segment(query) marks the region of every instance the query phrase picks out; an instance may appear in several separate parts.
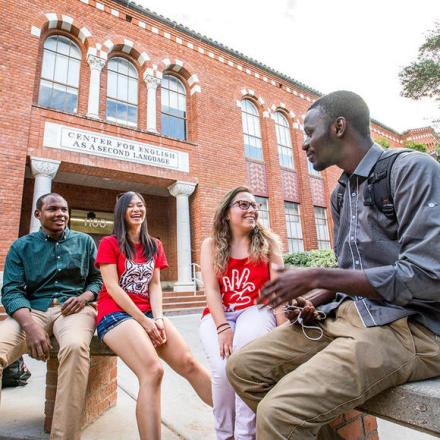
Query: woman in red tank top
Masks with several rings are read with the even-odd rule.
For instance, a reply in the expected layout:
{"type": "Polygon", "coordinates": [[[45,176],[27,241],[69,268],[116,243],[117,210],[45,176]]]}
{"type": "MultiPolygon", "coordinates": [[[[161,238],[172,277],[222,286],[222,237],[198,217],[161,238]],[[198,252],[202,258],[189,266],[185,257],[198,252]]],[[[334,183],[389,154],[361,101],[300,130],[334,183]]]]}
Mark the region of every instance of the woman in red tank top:
{"type": "Polygon", "coordinates": [[[208,306],[203,313],[200,329],[200,337],[212,371],[213,408],[217,440],[248,440],[255,439],[255,415],[235,393],[227,379],[225,369],[226,361],[231,353],[254,339],[267,333],[277,325],[276,316],[281,323],[286,319],[280,314],[274,315],[270,309],[256,307],[256,301],[264,284],[274,276],[270,264],[283,265],[278,238],[258,221],[258,206],[253,195],[246,187],[239,187],[226,194],[215,214],[212,236],[203,242],[201,253],[201,263],[204,285],[208,306]]]}

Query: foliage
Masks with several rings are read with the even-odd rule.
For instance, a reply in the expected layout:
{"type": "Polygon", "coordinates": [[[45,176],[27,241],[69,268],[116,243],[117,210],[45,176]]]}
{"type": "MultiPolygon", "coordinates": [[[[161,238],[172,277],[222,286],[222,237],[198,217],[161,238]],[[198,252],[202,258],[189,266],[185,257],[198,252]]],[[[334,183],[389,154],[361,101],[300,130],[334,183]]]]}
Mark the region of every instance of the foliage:
{"type": "Polygon", "coordinates": [[[413,142],[412,141],[408,141],[404,143],[405,148],[409,148],[420,152],[427,153],[427,148],[425,144],[413,142]]]}
{"type": "Polygon", "coordinates": [[[332,250],[311,250],[313,251],[296,252],[284,255],[284,262],[286,265],[308,267],[336,267],[337,262],[334,254],[332,250]]]}
{"type": "Polygon", "coordinates": [[[390,147],[390,142],[386,139],[382,137],[379,137],[374,139],[375,142],[384,148],[387,149],[390,147]]]}
{"type": "Polygon", "coordinates": [[[428,35],[425,41],[419,49],[417,60],[404,68],[399,74],[400,81],[403,88],[402,95],[409,98],[418,99],[425,97],[440,99],[440,22],[437,22],[433,30],[428,35]]]}
{"type": "Polygon", "coordinates": [[[440,164],[440,144],[437,144],[435,147],[434,151],[437,153],[437,160],[440,164]]]}

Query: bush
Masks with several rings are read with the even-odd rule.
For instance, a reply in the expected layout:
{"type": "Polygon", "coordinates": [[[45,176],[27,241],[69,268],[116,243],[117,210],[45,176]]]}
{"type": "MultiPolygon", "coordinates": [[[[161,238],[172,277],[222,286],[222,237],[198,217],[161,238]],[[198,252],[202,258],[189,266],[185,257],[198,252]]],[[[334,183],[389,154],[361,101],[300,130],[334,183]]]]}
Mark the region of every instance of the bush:
{"type": "Polygon", "coordinates": [[[336,267],[337,264],[335,256],[332,250],[311,250],[313,251],[297,252],[284,255],[284,263],[287,265],[305,267],[328,267],[326,268],[336,267]]]}
{"type": "Polygon", "coordinates": [[[427,153],[427,148],[425,144],[407,141],[408,142],[404,142],[404,147],[407,148],[413,149],[413,150],[425,153],[427,153]]]}

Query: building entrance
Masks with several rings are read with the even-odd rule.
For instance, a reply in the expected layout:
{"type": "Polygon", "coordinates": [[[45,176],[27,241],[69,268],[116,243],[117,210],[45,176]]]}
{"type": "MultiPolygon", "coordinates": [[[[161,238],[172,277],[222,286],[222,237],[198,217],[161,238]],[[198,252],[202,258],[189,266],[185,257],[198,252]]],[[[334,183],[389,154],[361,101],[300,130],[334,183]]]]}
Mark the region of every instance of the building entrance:
{"type": "Polygon", "coordinates": [[[111,212],[72,209],[70,216],[70,228],[73,230],[89,234],[94,240],[98,247],[100,241],[104,236],[112,234],[114,219],[114,214],[111,212]]]}

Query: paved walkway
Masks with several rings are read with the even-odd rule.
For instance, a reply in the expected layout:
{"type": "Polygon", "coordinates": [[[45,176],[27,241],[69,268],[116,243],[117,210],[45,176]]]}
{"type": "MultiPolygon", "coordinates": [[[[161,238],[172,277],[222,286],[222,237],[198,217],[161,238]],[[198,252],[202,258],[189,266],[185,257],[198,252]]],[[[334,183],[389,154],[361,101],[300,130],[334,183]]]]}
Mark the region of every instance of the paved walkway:
{"type": "MultiPolygon", "coordinates": [[[[162,440],[215,440],[212,411],[200,400],[187,382],[165,365],[165,375],[162,387],[162,440]]],[[[27,386],[3,390],[0,411],[0,440],[41,440],[50,438],[43,430],[44,395],[46,367],[44,363],[35,361],[27,357],[26,362],[33,374],[27,386]]],[[[136,378],[130,370],[120,361],[118,365],[118,404],[83,432],[82,440],[134,440],[138,438],[135,416],[135,403],[138,387],[136,378]]],[[[192,349],[195,356],[206,366],[206,362],[198,336],[199,315],[179,315],[171,318],[192,349]]],[[[379,420],[380,440],[429,440],[435,438],[379,420]]]]}

